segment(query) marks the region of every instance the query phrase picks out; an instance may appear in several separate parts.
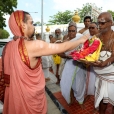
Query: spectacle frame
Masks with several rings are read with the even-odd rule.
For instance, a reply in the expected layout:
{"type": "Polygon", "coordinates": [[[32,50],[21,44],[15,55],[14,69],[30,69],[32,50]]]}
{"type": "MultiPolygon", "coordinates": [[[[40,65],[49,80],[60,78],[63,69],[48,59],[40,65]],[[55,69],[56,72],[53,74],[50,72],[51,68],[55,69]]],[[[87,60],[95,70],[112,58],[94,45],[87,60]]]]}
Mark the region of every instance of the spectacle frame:
{"type": "Polygon", "coordinates": [[[68,32],[75,32],[77,30],[68,30],[68,32]]]}
{"type": "Polygon", "coordinates": [[[103,22],[97,22],[99,26],[100,25],[106,25],[104,24],[110,22],[110,19],[109,21],[103,22]]]}
{"type": "Polygon", "coordinates": [[[94,29],[98,27],[96,27],[89,27],[89,29],[94,29]]]}

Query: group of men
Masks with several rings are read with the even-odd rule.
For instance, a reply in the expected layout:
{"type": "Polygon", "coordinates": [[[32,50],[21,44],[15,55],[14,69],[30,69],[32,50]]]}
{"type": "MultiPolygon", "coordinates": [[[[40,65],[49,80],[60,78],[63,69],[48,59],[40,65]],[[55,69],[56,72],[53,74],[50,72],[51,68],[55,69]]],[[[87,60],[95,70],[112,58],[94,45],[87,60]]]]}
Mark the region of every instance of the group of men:
{"type": "MultiPolygon", "coordinates": [[[[5,47],[3,51],[2,57],[3,69],[3,74],[6,85],[8,81],[8,85],[5,89],[4,104],[3,114],[47,114],[47,102],[45,94],[45,80],[44,75],[42,69],[41,60],[41,56],[57,54],[64,53],[64,56],[66,56],[67,60],[63,70],[60,84],[61,88],[62,94],[68,103],[72,103],[75,97],[83,109],[83,104],[86,87],[86,83],[87,71],[85,73],[85,66],[77,61],[73,61],[69,56],[69,53],[85,42],[86,40],[95,34],[99,37],[103,44],[100,55],[99,61],[95,61],[94,63],[91,63],[92,68],[94,69],[96,78],[95,85],[95,108],[99,107],[99,114],[105,114],[106,109],[108,102],[114,106],[114,98],[113,94],[114,80],[113,64],[114,60],[114,33],[111,27],[113,24],[113,19],[111,14],[107,12],[102,12],[98,17],[97,27],[96,23],[92,23],[88,18],[84,20],[84,23],[88,23],[88,19],[90,22],[88,29],[91,35],[82,35],[87,28],[85,25],[85,29],[81,30],[77,34],[77,27],[72,21],[69,25],[68,29],[68,33],[66,36],[65,42],[57,44],[47,43],[43,41],[39,40],[33,40],[34,31],[33,20],[29,13],[23,11],[17,10],[10,15],[9,22],[9,26],[14,36],[19,36],[18,39],[10,41],[5,47]],[[96,33],[94,33],[93,29],[96,29],[96,33]],[[99,32],[97,30],[99,26],[99,32]]],[[[114,107],[111,113],[114,114],[114,107]]],[[[90,72],[94,72],[91,69],[90,72]]]]}
{"type": "MultiPolygon", "coordinates": [[[[90,34],[90,38],[95,35],[101,40],[103,45],[100,54],[99,61],[96,61],[93,63],[88,67],[82,63],[75,61],[69,57],[69,55],[72,50],[68,52],[68,51],[63,54],[65,54],[64,56],[60,54],[59,55],[64,58],[67,58],[62,74],[62,77],[60,83],[61,91],[63,96],[69,105],[75,101],[75,98],[79,103],[82,109],[84,106],[83,104],[86,99],[91,95],[95,95],[95,108],[99,108],[99,113],[101,114],[105,114],[107,108],[106,108],[108,103],[112,104],[114,107],[114,103],[113,90],[114,84],[113,67],[114,57],[113,53],[114,43],[113,45],[114,39],[114,33],[111,27],[113,24],[113,20],[112,15],[108,12],[102,12],[98,17],[98,21],[96,22],[92,22],[92,20],[90,16],[86,16],[84,19],[84,23],[85,27],[79,31],[77,31],[77,27],[75,23],[71,22],[68,27],[68,34],[63,37],[63,42],[66,41],[74,41],[78,39],[83,35],[88,34],[90,34]],[[84,96],[87,95],[86,97],[84,96]]],[[[113,114],[114,114],[114,108],[113,106],[112,113],[113,114]]]]}
{"type": "MultiPolygon", "coordinates": [[[[84,105],[83,105],[85,94],[90,95],[94,95],[95,87],[94,83],[95,81],[95,74],[92,67],[88,66],[90,67],[86,68],[86,65],[77,61],[75,61],[68,55],[74,50],[67,52],[64,54],[68,57],[67,58],[62,74],[61,82],[60,83],[62,95],[63,95],[68,104],[72,104],[75,100],[76,99],[79,103],[82,109],[83,107],[84,109],[84,105]],[[88,69],[89,69],[91,70],[88,71],[88,69]],[[88,74],[89,71],[89,75],[88,74]],[[89,82],[88,80],[89,78],[89,82]]],[[[77,31],[77,27],[75,23],[73,22],[69,23],[68,30],[67,38],[65,35],[64,40],[65,41],[69,41],[67,40],[74,41],[78,39],[85,34],[90,34],[90,38],[94,35],[98,33],[98,28],[96,23],[92,22],[91,18],[90,16],[86,16],[84,19],[85,28],[79,31],[77,31]],[[94,30],[93,28],[94,26],[94,30]]],[[[79,48],[78,46],[77,48],[79,48]]]]}

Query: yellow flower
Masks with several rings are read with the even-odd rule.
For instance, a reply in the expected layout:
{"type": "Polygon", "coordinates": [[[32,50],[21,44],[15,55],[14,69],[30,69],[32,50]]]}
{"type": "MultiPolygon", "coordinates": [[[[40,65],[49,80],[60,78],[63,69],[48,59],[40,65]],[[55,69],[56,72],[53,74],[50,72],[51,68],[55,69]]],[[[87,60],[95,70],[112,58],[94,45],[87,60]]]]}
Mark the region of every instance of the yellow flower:
{"type": "Polygon", "coordinates": [[[61,57],[57,55],[53,55],[53,59],[55,64],[60,64],[61,62],[61,57]]]}

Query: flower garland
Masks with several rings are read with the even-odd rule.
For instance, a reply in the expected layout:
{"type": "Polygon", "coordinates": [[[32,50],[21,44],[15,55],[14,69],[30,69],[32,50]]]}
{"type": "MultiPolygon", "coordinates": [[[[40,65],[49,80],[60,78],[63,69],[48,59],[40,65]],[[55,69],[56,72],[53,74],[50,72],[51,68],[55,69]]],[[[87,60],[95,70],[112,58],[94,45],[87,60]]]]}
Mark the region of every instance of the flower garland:
{"type": "Polygon", "coordinates": [[[72,54],[70,54],[74,60],[79,60],[84,59],[88,61],[90,61],[88,60],[94,61],[98,60],[99,56],[99,54],[102,44],[100,40],[100,39],[95,36],[94,36],[90,39],[89,39],[85,42],[80,50],[76,50],[72,52],[70,53],[72,54]],[[93,57],[92,55],[93,53],[93,57]]]}

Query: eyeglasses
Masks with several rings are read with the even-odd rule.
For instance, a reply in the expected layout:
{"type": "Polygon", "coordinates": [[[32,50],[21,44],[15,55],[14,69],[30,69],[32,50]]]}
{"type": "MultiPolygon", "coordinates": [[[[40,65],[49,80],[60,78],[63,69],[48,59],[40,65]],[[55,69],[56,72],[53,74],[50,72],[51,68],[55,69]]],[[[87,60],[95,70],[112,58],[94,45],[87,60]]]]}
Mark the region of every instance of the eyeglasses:
{"type": "Polygon", "coordinates": [[[75,32],[75,30],[68,30],[68,32],[75,32]]]}
{"type": "Polygon", "coordinates": [[[95,29],[97,27],[89,27],[89,29],[95,29]]]}
{"type": "Polygon", "coordinates": [[[104,24],[111,21],[109,20],[110,21],[102,22],[97,22],[99,26],[100,25],[106,25],[104,24]]]}

